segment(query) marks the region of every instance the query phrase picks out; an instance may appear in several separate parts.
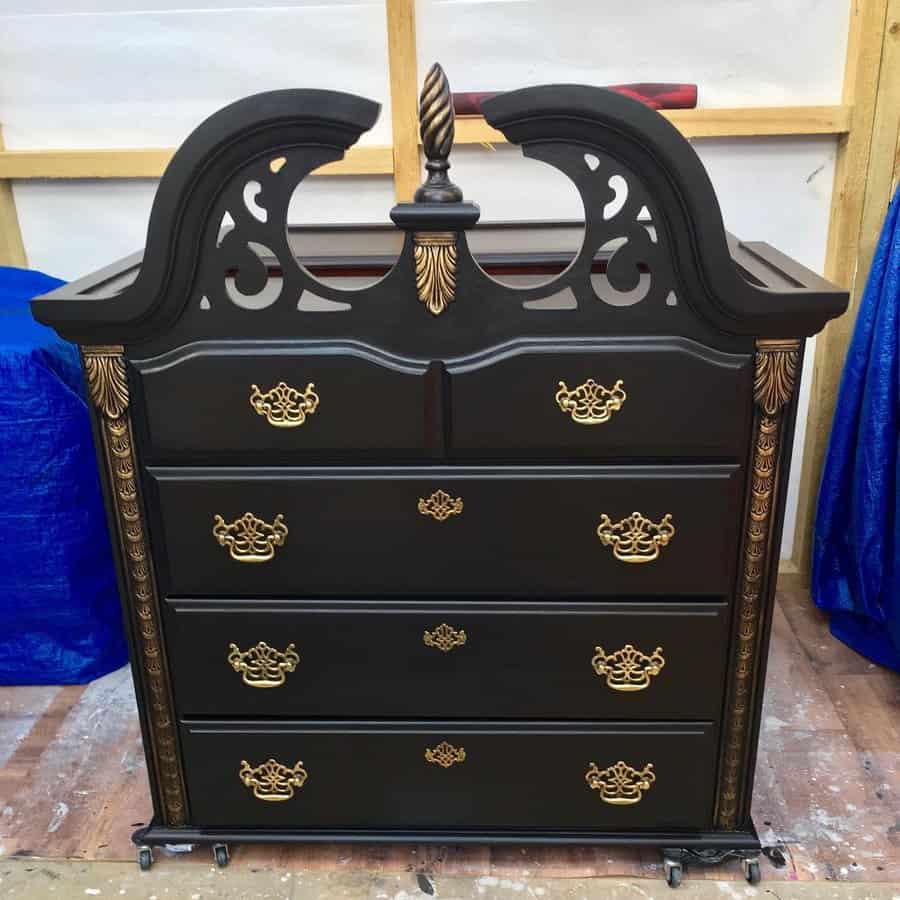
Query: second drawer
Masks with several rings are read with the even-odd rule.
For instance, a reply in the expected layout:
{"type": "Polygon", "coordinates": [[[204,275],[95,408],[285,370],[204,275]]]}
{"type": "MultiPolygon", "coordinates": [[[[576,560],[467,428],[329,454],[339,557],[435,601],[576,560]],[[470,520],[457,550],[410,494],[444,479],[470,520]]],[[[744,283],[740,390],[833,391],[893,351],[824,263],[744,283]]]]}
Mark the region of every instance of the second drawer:
{"type": "Polygon", "coordinates": [[[169,600],[166,621],[178,705],[181,715],[397,717],[595,719],[718,719],[728,634],[728,606],[718,603],[421,603],[282,601],[169,600]]]}

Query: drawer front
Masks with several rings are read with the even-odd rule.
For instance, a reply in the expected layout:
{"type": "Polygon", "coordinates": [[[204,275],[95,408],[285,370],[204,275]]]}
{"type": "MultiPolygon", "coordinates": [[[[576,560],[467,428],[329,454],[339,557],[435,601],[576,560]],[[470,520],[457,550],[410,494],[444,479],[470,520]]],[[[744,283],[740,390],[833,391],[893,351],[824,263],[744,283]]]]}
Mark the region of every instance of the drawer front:
{"type": "Polygon", "coordinates": [[[730,591],[736,554],[742,477],[738,466],[701,467],[572,467],[565,469],[344,469],[244,470],[150,469],[158,493],[162,536],[154,545],[166,548],[159,573],[168,596],[318,596],[324,594],[486,594],[497,593],[573,595],[721,595],[730,591]]]}
{"type": "Polygon", "coordinates": [[[727,606],[719,603],[695,604],[441,603],[246,601],[168,601],[167,629],[177,705],[182,715],[314,717],[330,716],[480,718],[607,719],[711,719],[719,717],[727,642],[727,606]]]}
{"type": "Polygon", "coordinates": [[[753,361],[749,355],[722,354],[685,340],[645,340],[638,343],[608,342],[569,347],[554,346],[522,347],[507,353],[449,366],[453,454],[460,457],[519,456],[677,458],[713,457],[742,459],[747,442],[752,402],[753,361]]]}
{"type": "Polygon", "coordinates": [[[200,827],[320,829],[402,828],[407,829],[522,828],[608,830],[703,828],[710,826],[715,766],[715,728],[711,725],[610,725],[606,726],[457,723],[253,723],[197,722],[182,724],[182,745],[193,824],[200,827]]]}
{"type": "Polygon", "coordinates": [[[344,351],[343,355],[298,350],[262,353],[243,349],[207,351],[187,347],[159,359],[136,363],[138,387],[143,395],[145,459],[164,462],[209,461],[236,464],[294,463],[305,456],[348,454],[422,455],[425,444],[425,367],[362,351],[344,351]]]}

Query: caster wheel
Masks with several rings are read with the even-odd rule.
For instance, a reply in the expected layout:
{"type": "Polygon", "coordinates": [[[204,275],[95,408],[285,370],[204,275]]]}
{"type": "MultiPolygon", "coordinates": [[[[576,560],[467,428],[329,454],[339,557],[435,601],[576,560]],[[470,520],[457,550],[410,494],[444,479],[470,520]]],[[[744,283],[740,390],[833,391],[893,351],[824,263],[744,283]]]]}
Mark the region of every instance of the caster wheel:
{"type": "Polygon", "coordinates": [[[665,872],[666,882],[670,888],[677,888],[681,885],[683,876],[683,867],[681,863],[667,860],[665,862],[665,872]]]}
{"type": "Polygon", "coordinates": [[[141,871],[149,871],[154,861],[152,849],[147,846],[143,846],[138,849],[138,863],[141,871]]]}
{"type": "Polygon", "coordinates": [[[229,862],[229,854],[227,844],[216,844],[213,848],[214,859],[218,867],[223,868],[227,866],[229,862]]]}
{"type": "Polygon", "coordinates": [[[752,885],[760,884],[761,879],[761,873],[759,860],[755,859],[744,859],[743,864],[745,877],[748,883],[752,885]]]}

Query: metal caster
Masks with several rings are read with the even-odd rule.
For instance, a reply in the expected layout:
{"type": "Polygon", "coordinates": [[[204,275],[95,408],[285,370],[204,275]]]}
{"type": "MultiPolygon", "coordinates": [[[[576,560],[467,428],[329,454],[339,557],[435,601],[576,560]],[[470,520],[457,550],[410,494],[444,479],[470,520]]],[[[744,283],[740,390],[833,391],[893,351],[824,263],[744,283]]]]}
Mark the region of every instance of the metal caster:
{"type": "Polygon", "coordinates": [[[681,862],[669,859],[664,859],[665,873],[666,884],[671,888],[677,888],[681,885],[683,877],[683,866],[681,862]]]}
{"type": "Polygon", "coordinates": [[[743,858],[742,863],[745,877],[748,883],[752,885],[760,884],[761,879],[761,873],[759,860],[755,859],[743,858]]]}
{"type": "Polygon", "coordinates": [[[229,853],[227,844],[215,844],[213,847],[213,853],[216,865],[220,868],[223,868],[227,866],[229,862],[229,853]]]}
{"type": "Polygon", "coordinates": [[[145,872],[150,870],[154,862],[154,858],[152,848],[148,846],[142,846],[138,848],[137,859],[140,870],[145,872]]]}

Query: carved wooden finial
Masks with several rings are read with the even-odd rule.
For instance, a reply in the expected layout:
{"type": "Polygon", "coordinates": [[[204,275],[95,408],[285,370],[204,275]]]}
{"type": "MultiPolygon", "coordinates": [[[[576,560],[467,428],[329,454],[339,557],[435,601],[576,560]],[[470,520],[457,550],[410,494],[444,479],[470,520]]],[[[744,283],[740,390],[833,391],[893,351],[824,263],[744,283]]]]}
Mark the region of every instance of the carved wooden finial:
{"type": "Polygon", "coordinates": [[[460,202],[462,198],[462,191],[448,179],[447,171],[450,166],[448,159],[453,144],[455,119],[449,82],[440,64],[434,63],[426,75],[420,97],[419,110],[420,132],[427,161],[425,167],[428,173],[426,180],[415,192],[414,199],[416,203],[437,203],[460,202]]]}

